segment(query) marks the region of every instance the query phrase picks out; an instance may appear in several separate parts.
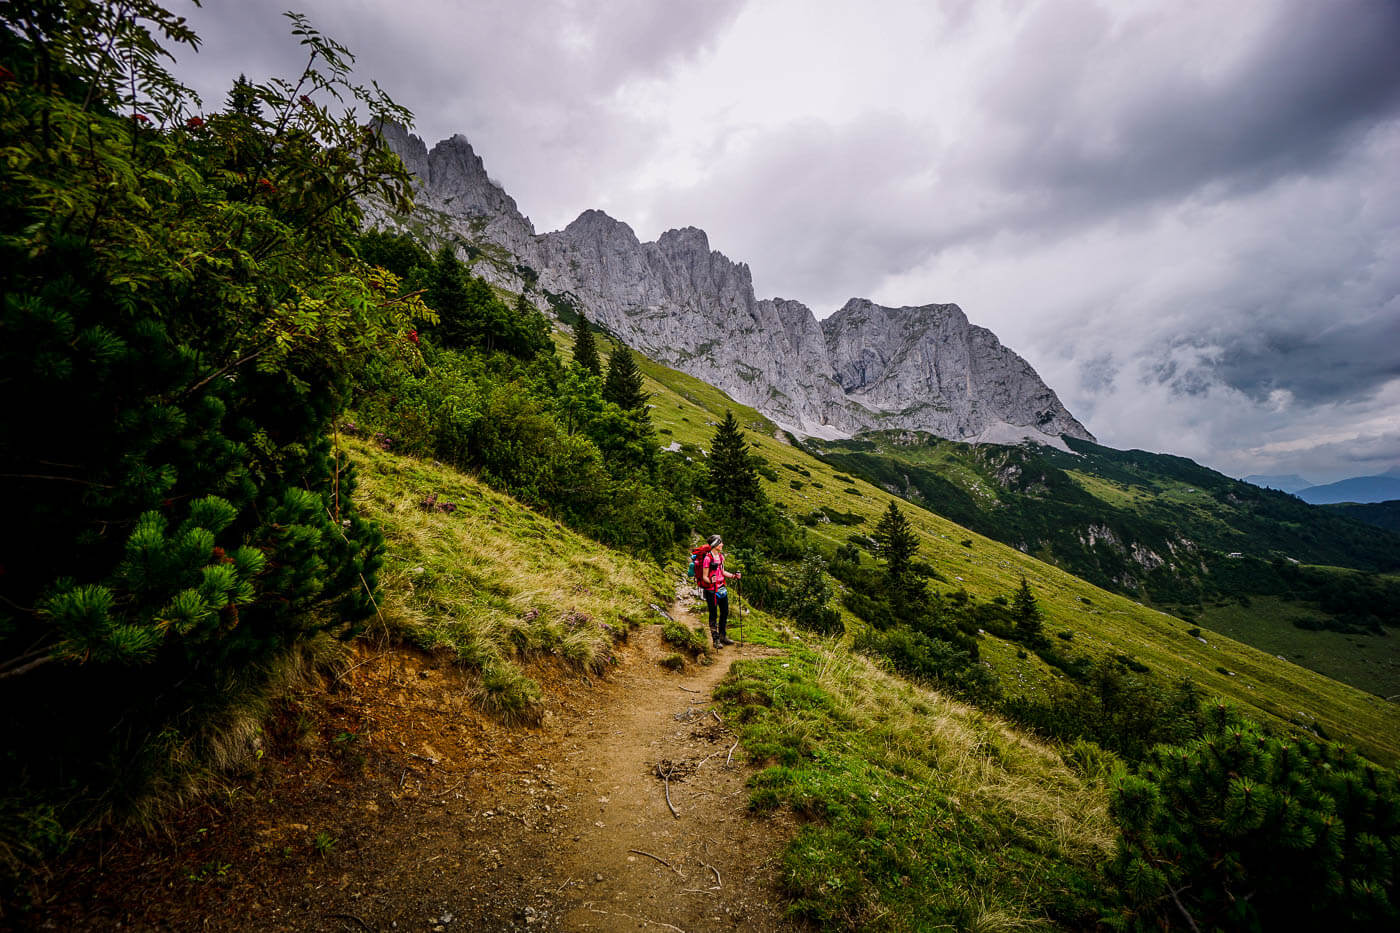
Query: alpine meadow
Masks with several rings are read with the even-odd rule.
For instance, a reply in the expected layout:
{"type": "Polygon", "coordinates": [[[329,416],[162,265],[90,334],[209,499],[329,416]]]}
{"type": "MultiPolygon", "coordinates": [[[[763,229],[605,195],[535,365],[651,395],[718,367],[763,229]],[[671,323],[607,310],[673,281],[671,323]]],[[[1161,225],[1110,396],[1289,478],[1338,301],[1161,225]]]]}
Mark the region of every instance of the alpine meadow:
{"type": "Polygon", "coordinates": [[[6,929],[427,930],[1396,930],[1400,917],[1400,541],[1391,504],[1316,506],[1175,455],[1109,447],[1019,353],[952,303],[891,306],[857,297],[823,317],[795,299],[757,297],[754,274],[688,225],[647,240],[599,209],[540,233],[461,134],[430,147],[412,131],[415,119],[319,21],[295,12],[255,27],[297,49],[300,71],[228,78],[217,101],[185,86],[203,44],[196,14],[151,0],[12,0],[0,7],[0,481],[7,520],[0,542],[0,926],[6,929]],[[698,579],[694,563],[722,553],[725,576],[698,579]]]}

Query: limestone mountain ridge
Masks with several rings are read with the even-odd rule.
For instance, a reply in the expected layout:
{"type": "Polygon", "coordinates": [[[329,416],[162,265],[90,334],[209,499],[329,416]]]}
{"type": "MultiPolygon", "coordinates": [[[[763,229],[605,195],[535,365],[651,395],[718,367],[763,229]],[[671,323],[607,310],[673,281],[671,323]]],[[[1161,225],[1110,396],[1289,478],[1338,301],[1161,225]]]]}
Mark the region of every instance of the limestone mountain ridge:
{"type": "Polygon", "coordinates": [[[473,259],[473,270],[494,284],[526,293],[543,305],[548,295],[570,304],[638,351],[716,386],[796,434],[831,439],[879,429],[919,430],[956,440],[1015,443],[1028,439],[1063,448],[1060,435],[1094,439],[1022,357],[1000,343],[992,331],[971,324],[957,304],[893,308],[856,298],[821,322],[803,302],[782,298],[756,298],[749,266],[710,248],[707,233],[693,226],[667,230],[653,242],[641,242],[631,227],[599,210],[587,210],[563,229],[541,234],[486,169],[466,138],[458,134],[431,147],[398,125],[384,124],[385,139],[413,176],[417,210],[411,219],[370,207],[370,221],[381,226],[414,229],[439,242],[459,242],[473,259]]]}

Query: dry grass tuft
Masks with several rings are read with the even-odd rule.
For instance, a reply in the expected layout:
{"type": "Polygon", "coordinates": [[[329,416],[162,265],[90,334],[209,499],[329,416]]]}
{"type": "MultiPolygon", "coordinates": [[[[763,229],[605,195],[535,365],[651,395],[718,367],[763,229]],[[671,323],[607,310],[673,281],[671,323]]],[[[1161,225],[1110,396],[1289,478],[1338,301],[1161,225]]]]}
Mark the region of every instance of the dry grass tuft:
{"type": "Polygon", "coordinates": [[[841,701],[843,711],[870,734],[880,752],[879,764],[895,772],[937,782],[967,805],[991,811],[1038,834],[1045,834],[1060,840],[1062,852],[1082,856],[1107,855],[1116,838],[1105,795],[1092,787],[1051,747],[1022,734],[1003,721],[935,691],[915,686],[885,671],[866,657],[822,644],[817,649],[817,684],[841,701]]]}

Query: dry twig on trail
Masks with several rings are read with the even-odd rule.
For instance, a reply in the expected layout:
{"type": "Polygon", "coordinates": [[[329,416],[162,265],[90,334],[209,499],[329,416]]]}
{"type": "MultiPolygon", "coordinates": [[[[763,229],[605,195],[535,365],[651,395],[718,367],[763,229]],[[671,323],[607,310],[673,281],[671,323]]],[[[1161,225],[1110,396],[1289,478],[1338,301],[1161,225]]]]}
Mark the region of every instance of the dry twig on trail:
{"type": "Polygon", "coordinates": [[[732,760],[732,756],[739,743],[737,739],[734,745],[730,749],[728,754],[726,758],[726,767],[730,764],[732,760]]]}
{"type": "Polygon", "coordinates": [[[717,887],[722,888],[722,882],[720,872],[714,866],[702,861],[701,864],[706,868],[707,868],[715,874],[717,885],[717,887]]]}
{"type": "Polygon", "coordinates": [[[696,769],[688,767],[684,762],[677,763],[669,759],[663,759],[655,765],[654,772],[657,777],[663,780],[665,787],[666,802],[674,817],[678,819],[680,815],[671,800],[669,792],[670,781],[673,777],[680,778],[696,769]]]}
{"type": "Polygon", "coordinates": [[[672,865],[666,860],[649,852],[637,849],[629,849],[628,852],[645,856],[654,860],[668,868],[680,876],[684,877],[683,873],[672,865]]]}
{"type": "Polygon", "coordinates": [[[676,685],[682,690],[689,692],[698,694],[704,691],[692,689],[684,686],[676,685]]]}
{"type": "Polygon", "coordinates": [[[383,654],[371,654],[370,656],[350,666],[345,668],[335,675],[332,682],[337,683],[341,681],[344,677],[352,671],[370,662],[380,658],[383,654]]]}
{"type": "Polygon", "coordinates": [[[669,782],[671,774],[671,768],[668,767],[664,773],[661,769],[661,765],[657,764],[657,775],[663,779],[665,790],[665,797],[668,807],[672,813],[674,818],[679,818],[679,814],[671,801],[669,793],[669,782]]]}
{"type": "Polygon", "coordinates": [[[711,708],[710,712],[714,717],[717,722],[723,724],[723,720],[717,712],[717,711],[711,708]]]}

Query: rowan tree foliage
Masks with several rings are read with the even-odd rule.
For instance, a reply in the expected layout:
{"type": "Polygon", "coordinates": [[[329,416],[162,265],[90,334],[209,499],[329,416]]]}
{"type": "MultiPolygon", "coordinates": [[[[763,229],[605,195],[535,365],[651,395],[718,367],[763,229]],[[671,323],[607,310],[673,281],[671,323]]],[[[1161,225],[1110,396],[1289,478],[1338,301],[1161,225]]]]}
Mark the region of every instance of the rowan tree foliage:
{"type": "Polygon", "coordinates": [[[1395,929],[1400,917],[1395,901],[1400,869],[1400,782],[1394,772],[1377,769],[1336,745],[1268,735],[1222,706],[1215,707],[1207,733],[1189,745],[1159,746],[1135,773],[1121,773],[1112,792],[1111,810],[1123,833],[1112,871],[1128,897],[1130,923],[1140,929],[1395,929]]]}
{"type": "Polygon", "coordinates": [[[579,312],[575,323],[573,336],[575,341],[573,357],[575,363],[596,377],[601,377],[602,373],[601,363],[592,329],[585,315],[579,312]]]}
{"type": "Polygon", "coordinates": [[[416,354],[410,334],[433,317],[419,301],[399,296],[394,277],[355,258],[359,197],[372,195],[406,209],[408,181],[399,162],[353,110],[328,109],[352,101],[374,118],[409,116],[376,89],[350,83],[351,54],[295,15],[290,22],[310,61],[298,78],[238,86],[235,109],[200,115],[197,100],[162,68],[167,45],[197,45],[185,22],[149,0],[110,4],[16,0],[0,7],[0,137],[0,333],[0,477],[7,530],[0,544],[0,701],[12,714],[6,736],[11,749],[42,744],[49,755],[6,755],[2,766],[8,787],[62,780],[72,800],[112,793],[113,773],[131,776],[130,759],[151,731],[178,726],[193,697],[213,707],[272,657],[314,632],[347,630],[369,610],[382,539],[349,505],[354,477],[326,439],[356,367],[372,356],[416,354]]]}

